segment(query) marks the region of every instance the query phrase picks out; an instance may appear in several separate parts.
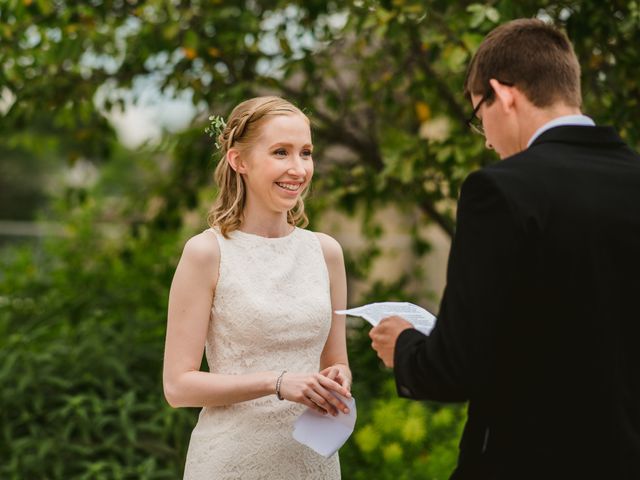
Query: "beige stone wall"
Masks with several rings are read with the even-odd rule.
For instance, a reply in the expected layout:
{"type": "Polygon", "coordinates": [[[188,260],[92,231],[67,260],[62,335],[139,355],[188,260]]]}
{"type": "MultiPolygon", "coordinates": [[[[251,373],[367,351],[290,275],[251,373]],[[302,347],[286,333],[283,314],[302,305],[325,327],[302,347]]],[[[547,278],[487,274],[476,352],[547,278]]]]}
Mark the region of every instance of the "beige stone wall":
{"type": "MultiPolygon", "coordinates": [[[[408,291],[418,299],[421,305],[436,314],[439,302],[445,285],[447,260],[450,247],[450,238],[436,225],[427,226],[420,233],[431,245],[431,251],[422,258],[417,259],[411,248],[410,229],[414,220],[412,215],[390,208],[379,212],[377,218],[385,224],[386,233],[379,243],[383,253],[374,263],[370,278],[364,281],[349,281],[349,307],[355,306],[362,292],[367,290],[371,282],[378,279],[391,281],[403,273],[412,270],[418,260],[423,271],[422,279],[413,280],[408,287],[408,291]]],[[[325,212],[317,224],[320,230],[330,234],[339,241],[345,251],[357,251],[363,248],[365,244],[358,221],[338,212],[325,212]]],[[[405,301],[409,299],[399,298],[387,300],[405,301]]]]}

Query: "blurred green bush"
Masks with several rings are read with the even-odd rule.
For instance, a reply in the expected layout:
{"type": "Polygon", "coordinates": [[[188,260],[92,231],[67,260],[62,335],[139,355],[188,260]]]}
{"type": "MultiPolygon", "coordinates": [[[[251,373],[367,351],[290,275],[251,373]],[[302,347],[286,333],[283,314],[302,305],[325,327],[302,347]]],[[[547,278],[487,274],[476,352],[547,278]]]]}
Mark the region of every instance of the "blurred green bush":
{"type": "Polygon", "coordinates": [[[166,299],[176,253],[176,235],[156,235],[151,239],[142,236],[117,242],[100,239],[88,216],[68,226],[69,237],[49,241],[38,250],[16,249],[4,254],[0,284],[0,420],[2,427],[0,445],[0,477],[4,479],[54,479],[177,478],[181,469],[190,429],[195,419],[195,410],[173,410],[163,400],[161,373],[166,299]]]}
{"type": "MultiPolygon", "coordinates": [[[[191,429],[196,421],[197,409],[172,409],[164,402],[161,376],[168,289],[186,233],[179,231],[169,233],[138,226],[116,240],[104,237],[95,221],[97,207],[89,199],[73,210],[66,227],[67,236],[48,240],[36,247],[13,248],[2,253],[0,281],[0,412],[1,434],[0,445],[0,479],[180,479],[191,429]]],[[[440,407],[396,399],[390,372],[383,370],[369,344],[366,324],[349,331],[349,347],[355,379],[354,394],[358,400],[358,422],[355,434],[341,451],[343,478],[447,478],[456,461],[457,441],[464,416],[462,407],[440,407]]],[[[371,295],[384,295],[385,287],[377,284],[371,295]]],[[[393,295],[398,285],[386,287],[389,295],[393,295]]]]}

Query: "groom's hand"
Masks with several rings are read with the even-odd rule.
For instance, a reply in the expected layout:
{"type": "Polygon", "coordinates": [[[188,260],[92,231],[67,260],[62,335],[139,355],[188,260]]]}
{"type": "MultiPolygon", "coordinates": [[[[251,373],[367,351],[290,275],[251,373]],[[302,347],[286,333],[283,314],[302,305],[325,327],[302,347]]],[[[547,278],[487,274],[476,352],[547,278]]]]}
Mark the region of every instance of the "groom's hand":
{"type": "Polygon", "coordinates": [[[392,316],[381,320],[378,325],[369,332],[369,335],[372,340],[372,348],[376,351],[378,356],[388,368],[393,368],[395,345],[397,339],[401,332],[409,328],[413,328],[412,324],[401,317],[397,316],[392,316]]]}

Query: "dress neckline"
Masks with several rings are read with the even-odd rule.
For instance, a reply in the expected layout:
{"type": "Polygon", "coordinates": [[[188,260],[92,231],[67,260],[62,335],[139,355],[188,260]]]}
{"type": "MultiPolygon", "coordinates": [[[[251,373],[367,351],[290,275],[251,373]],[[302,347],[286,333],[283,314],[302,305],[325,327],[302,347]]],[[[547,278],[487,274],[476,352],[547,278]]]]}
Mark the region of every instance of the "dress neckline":
{"type": "Polygon", "coordinates": [[[235,230],[229,233],[229,238],[234,238],[243,239],[256,242],[272,243],[276,243],[285,242],[295,237],[300,229],[298,227],[294,227],[291,232],[283,236],[279,237],[266,237],[261,235],[250,233],[244,232],[240,230],[235,230]]]}

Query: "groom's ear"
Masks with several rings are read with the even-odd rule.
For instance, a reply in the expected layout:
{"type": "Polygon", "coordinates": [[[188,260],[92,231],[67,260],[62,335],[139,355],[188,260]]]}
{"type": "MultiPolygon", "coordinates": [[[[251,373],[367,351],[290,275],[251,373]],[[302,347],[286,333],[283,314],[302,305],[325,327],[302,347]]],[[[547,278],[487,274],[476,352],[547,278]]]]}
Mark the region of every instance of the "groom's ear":
{"type": "Polygon", "coordinates": [[[507,85],[500,83],[497,79],[491,78],[489,82],[495,94],[496,99],[505,113],[508,113],[514,108],[515,104],[516,97],[514,89],[516,87],[507,85]]]}
{"type": "Polygon", "coordinates": [[[247,171],[246,161],[237,149],[231,148],[226,154],[226,160],[234,171],[241,174],[246,173],[247,171]]]}

